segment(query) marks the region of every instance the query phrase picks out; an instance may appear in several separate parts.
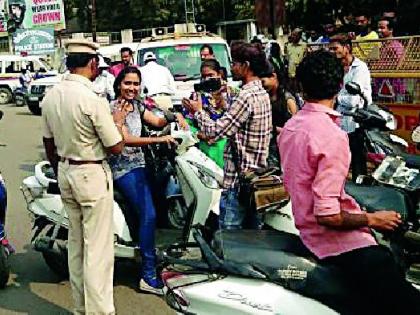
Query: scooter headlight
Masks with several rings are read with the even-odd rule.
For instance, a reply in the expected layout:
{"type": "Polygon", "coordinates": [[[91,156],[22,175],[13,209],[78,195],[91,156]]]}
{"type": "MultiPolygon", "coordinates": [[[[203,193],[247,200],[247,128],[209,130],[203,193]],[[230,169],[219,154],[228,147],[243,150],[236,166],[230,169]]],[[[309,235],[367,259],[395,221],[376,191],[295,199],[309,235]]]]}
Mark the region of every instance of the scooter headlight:
{"type": "Polygon", "coordinates": [[[397,128],[397,120],[396,120],[394,115],[393,114],[382,109],[379,109],[378,112],[379,115],[383,117],[386,121],[386,123],[385,125],[388,130],[396,130],[397,128]]]}
{"type": "Polygon", "coordinates": [[[394,116],[390,116],[387,120],[386,127],[390,130],[396,130],[397,128],[397,121],[394,116]]]}

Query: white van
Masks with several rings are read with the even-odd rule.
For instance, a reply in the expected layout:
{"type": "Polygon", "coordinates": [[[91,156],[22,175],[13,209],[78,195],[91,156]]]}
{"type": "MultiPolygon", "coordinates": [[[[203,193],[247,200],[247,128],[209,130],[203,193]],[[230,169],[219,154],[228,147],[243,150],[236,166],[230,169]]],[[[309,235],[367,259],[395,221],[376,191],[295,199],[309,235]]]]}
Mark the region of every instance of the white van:
{"type": "Polygon", "coordinates": [[[20,86],[19,79],[22,69],[28,68],[33,76],[37,76],[38,78],[52,76],[56,75],[58,71],[54,71],[42,57],[38,56],[30,56],[8,55],[0,55],[0,105],[10,103],[13,98],[13,93],[16,88],[20,86]]]}

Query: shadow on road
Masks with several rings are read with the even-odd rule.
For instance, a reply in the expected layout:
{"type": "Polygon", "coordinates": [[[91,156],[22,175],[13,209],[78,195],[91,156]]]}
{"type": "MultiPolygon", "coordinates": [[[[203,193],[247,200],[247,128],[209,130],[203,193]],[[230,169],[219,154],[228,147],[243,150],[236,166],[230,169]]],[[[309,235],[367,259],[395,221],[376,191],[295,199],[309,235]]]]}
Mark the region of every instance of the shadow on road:
{"type": "Polygon", "coordinates": [[[27,113],[26,111],[20,112],[16,112],[16,114],[14,115],[21,116],[34,116],[28,109],[27,113]]]}
{"type": "Polygon", "coordinates": [[[11,268],[11,280],[6,288],[0,291],[0,309],[6,310],[12,312],[18,312],[31,315],[58,314],[71,314],[69,311],[43,298],[33,291],[32,286],[39,284],[50,284],[60,286],[60,280],[45,266],[34,262],[39,259],[39,254],[28,248],[31,246],[27,245],[25,253],[19,253],[12,255],[10,260],[11,268]]]}

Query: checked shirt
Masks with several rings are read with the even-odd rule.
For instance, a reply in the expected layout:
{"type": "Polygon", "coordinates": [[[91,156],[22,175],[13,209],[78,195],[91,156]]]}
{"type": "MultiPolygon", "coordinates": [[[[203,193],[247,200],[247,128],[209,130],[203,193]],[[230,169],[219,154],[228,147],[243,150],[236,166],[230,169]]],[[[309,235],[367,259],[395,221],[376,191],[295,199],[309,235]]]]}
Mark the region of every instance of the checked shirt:
{"type": "Polygon", "coordinates": [[[231,106],[227,110],[223,116],[216,121],[212,120],[205,111],[196,112],[195,117],[201,130],[206,136],[215,140],[225,137],[229,138],[224,153],[225,164],[224,167],[224,178],[223,185],[225,189],[232,188],[235,186],[238,173],[243,171],[265,167],[268,154],[269,144],[272,131],[272,114],[269,96],[262,86],[261,80],[255,80],[244,85],[240,91],[238,96],[231,106]],[[236,149],[241,170],[236,170],[233,151],[236,149]]]}

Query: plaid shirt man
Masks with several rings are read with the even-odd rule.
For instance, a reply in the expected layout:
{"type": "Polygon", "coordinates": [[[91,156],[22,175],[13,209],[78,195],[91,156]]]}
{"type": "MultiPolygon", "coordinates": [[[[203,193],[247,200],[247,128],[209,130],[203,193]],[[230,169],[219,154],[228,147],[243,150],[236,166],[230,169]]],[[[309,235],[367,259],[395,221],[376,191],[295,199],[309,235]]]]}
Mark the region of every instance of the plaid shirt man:
{"type": "Polygon", "coordinates": [[[264,89],[260,80],[255,80],[244,85],[235,101],[221,118],[216,121],[212,120],[205,111],[196,112],[195,117],[202,132],[208,137],[217,140],[223,137],[229,138],[224,154],[225,161],[223,186],[226,189],[235,187],[238,172],[265,167],[268,154],[268,151],[272,128],[272,114],[269,96],[264,89]],[[235,146],[239,158],[240,170],[236,170],[232,146],[235,146]]]}

